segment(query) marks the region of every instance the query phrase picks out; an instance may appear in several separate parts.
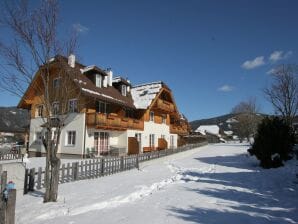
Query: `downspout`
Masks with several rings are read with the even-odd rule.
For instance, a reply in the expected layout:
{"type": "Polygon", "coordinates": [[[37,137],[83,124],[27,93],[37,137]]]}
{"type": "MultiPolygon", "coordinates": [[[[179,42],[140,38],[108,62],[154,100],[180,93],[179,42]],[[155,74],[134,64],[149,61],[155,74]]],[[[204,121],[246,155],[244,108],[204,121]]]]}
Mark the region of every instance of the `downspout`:
{"type": "Polygon", "coordinates": [[[86,121],[86,112],[85,114],[85,118],[84,133],[84,138],[83,153],[83,158],[86,158],[86,153],[85,155],[86,147],[86,131],[87,127],[85,126],[87,126],[86,121]]]}

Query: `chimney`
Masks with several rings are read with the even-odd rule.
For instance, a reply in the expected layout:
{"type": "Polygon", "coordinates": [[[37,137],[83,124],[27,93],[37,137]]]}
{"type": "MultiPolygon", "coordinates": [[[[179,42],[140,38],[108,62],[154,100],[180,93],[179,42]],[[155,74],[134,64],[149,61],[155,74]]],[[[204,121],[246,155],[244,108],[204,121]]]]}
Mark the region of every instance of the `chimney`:
{"type": "Polygon", "coordinates": [[[108,86],[112,86],[113,74],[112,70],[110,69],[112,68],[107,68],[106,71],[107,75],[108,74],[107,78],[107,82],[108,86]]]}
{"type": "Polygon", "coordinates": [[[108,83],[108,76],[104,76],[103,85],[103,87],[107,87],[108,83]]]}
{"type": "Polygon", "coordinates": [[[68,63],[70,67],[75,68],[75,55],[74,54],[70,54],[68,58],[68,63]]]}

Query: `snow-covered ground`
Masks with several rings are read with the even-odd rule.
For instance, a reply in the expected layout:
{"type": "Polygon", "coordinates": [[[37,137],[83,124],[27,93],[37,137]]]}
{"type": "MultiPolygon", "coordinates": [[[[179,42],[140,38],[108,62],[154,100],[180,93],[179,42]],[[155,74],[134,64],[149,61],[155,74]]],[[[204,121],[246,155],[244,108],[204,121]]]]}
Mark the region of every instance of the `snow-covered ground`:
{"type": "Polygon", "coordinates": [[[20,224],[39,223],[48,224],[107,223],[135,224],[158,223],[222,223],[251,223],[255,224],[266,223],[298,223],[298,186],[295,174],[298,172],[297,160],[288,161],[286,166],[278,169],[263,170],[257,166],[258,162],[246,154],[247,146],[236,144],[217,144],[203,147],[140,164],[140,170],[133,170],[98,179],[74,182],[60,185],[58,202],[43,204],[41,191],[17,198],[16,222],[20,224]]]}

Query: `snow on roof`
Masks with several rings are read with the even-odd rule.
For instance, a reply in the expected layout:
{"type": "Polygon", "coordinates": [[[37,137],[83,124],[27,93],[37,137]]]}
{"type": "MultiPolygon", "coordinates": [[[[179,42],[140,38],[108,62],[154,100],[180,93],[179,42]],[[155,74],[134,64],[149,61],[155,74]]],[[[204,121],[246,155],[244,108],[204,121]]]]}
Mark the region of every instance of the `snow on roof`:
{"type": "Polygon", "coordinates": [[[81,80],[75,79],[74,80],[74,81],[80,83],[78,84],[82,84],[86,85],[88,83],[81,80]]]}
{"type": "Polygon", "coordinates": [[[84,73],[93,69],[97,66],[94,65],[90,65],[88,66],[84,67],[86,68],[80,69],[81,73],[84,73]]]}
{"type": "Polygon", "coordinates": [[[146,109],[151,105],[152,101],[160,91],[162,87],[162,82],[160,81],[158,82],[154,82],[146,84],[139,85],[132,88],[131,91],[131,92],[135,107],[138,109],[146,109]]]}
{"type": "Polygon", "coordinates": [[[114,83],[122,82],[121,81],[121,77],[119,75],[118,77],[114,77],[112,81],[114,83]]]}
{"type": "Polygon", "coordinates": [[[108,95],[93,91],[94,90],[85,89],[87,88],[82,88],[82,91],[87,92],[91,94],[92,94],[100,96],[114,100],[122,103],[126,103],[125,102],[119,99],[113,98],[115,97],[108,96],[108,95]]]}
{"type": "Polygon", "coordinates": [[[206,135],[207,133],[215,135],[219,135],[219,129],[218,125],[202,125],[198,127],[195,131],[196,132],[198,132],[202,134],[202,135],[206,135]]]}
{"type": "Polygon", "coordinates": [[[238,123],[238,120],[232,117],[232,118],[227,119],[226,122],[227,123],[238,123]]]}

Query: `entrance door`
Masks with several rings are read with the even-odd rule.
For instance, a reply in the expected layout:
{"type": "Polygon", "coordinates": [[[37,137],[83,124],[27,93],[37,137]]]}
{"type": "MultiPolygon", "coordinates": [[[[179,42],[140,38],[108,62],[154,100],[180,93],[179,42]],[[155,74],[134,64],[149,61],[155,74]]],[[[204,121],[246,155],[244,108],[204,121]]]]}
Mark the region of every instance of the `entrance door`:
{"type": "Polygon", "coordinates": [[[109,151],[109,133],[107,132],[95,132],[94,135],[94,147],[96,152],[98,156],[101,155],[107,155],[109,151]]]}
{"type": "Polygon", "coordinates": [[[174,147],[174,137],[172,134],[170,137],[170,148],[173,149],[174,147]]]}

